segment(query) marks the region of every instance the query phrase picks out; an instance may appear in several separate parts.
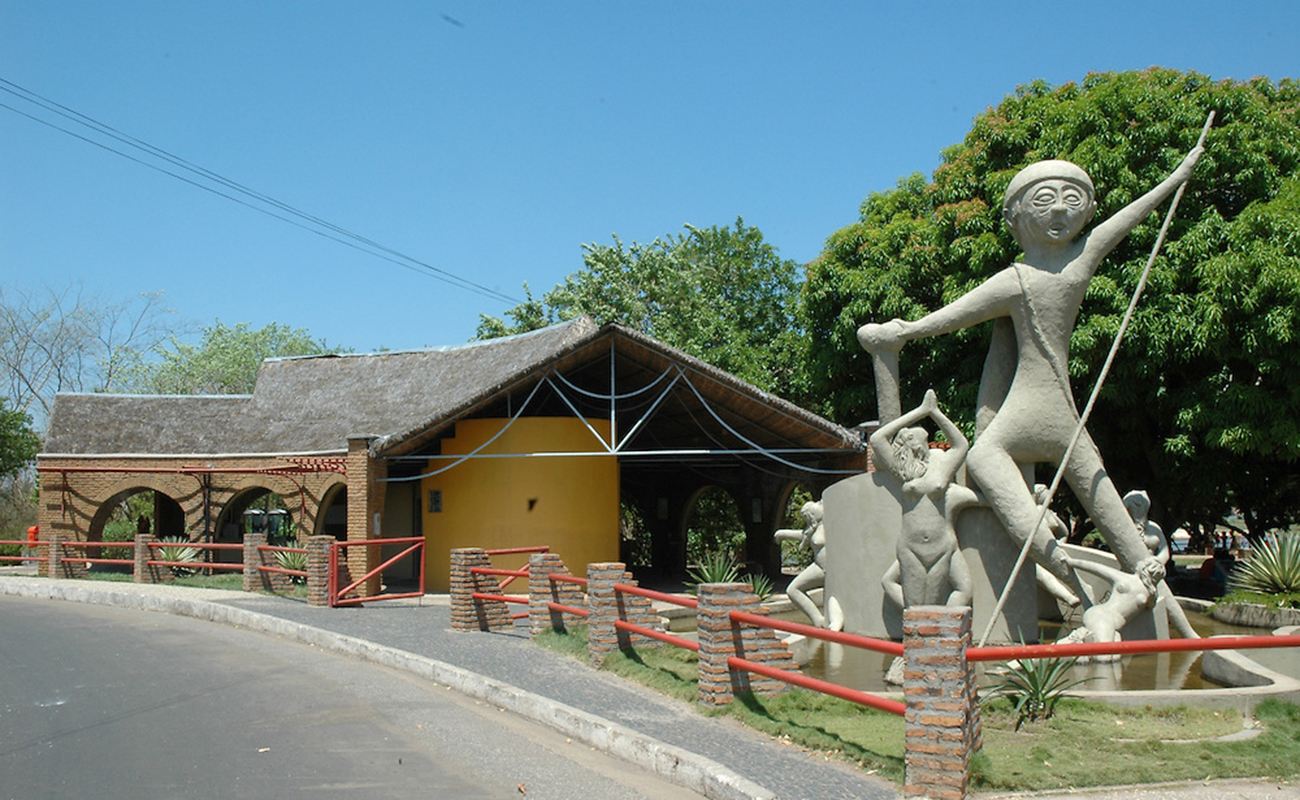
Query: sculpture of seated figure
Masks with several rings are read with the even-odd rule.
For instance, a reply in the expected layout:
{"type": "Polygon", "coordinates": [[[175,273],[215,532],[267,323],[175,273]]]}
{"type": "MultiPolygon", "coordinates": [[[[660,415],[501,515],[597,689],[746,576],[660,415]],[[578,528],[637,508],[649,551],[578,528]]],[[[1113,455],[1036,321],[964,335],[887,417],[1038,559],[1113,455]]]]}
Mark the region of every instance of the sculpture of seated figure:
{"type": "MultiPolygon", "coordinates": [[[[1005,192],[1003,217],[1025,256],[950,304],[915,321],[894,320],[880,324],[867,324],[858,329],[859,344],[874,355],[897,353],[908,340],[943,334],[994,319],[993,337],[980,385],[976,438],[967,459],[967,474],[1017,546],[1031,541],[1030,556],[1087,604],[1087,596],[1067,557],[1044,526],[1035,529],[1041,510],[1032,493],[1032,465],[1044,462],[1060,465],[1080,419],[1068,378],[1069,338],[1089,284],[1104,257],[1188,177],[1204,149],[1198,144],[1166,180],[1084,234],[1096,208],[1094,187],[1086,171],[1066,161],[1042,161],[1020,170],[1005,192]]],[[[1065,468],[1063,477],[1126,571],[1163,577],[1163,567],[1147,550],[1106,470],[1094,441],[1084,430],[1065,468]]]]}
{"type": "Polygon", "coordinates": [[[803,530],[783,529],[774,532],[774,541],[796,541],[813,552],[813,562],[805,568],[792,580],[787,589],[787,595],[793,604],[809,618],[813,625],[838,631],[843,629],[843,615],[839,613],[835,598],[825,597],[827,609],[825,614],[809,596],[808,592],[825,586],[825,556],[826,540],[823,523],[824,511],[821,502],[809,501],[801,507],[800,512],[806,522],[803,530]]]}
{"type": "Polygon", "coordinates": [[[954,524],[959,510],[978,501],[974,491],[953,482],[968,450],[968,441],[951,420],[939,410],[935,393],[928,390],[921,406],[884,425],[872,435],[870,441],[876,465],[901,480],[903,515],[897,547],[897,561],[881,579],[886,595],[902,609],[914,605],[969,605],[972,597],[972,583],[968,565],[958,545],[954,524]],[[933,418],[952,446],[946,451],[930,448],[926,429],[912,426],[925,417],[933,418]]]}

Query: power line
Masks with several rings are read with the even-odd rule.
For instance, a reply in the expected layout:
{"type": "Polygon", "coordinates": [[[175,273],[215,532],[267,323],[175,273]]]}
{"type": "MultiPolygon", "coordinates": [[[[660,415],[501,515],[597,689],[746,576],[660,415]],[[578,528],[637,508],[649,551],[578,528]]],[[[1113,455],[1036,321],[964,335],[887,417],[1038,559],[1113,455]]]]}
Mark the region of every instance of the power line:
{"type": "Polygon", "coordinates": [[[0,103],[0,107],[173,178],[299,228],[421,274],[494,300],[517,304],[523,301],[422,261],[283,202],[189,161],[4,79],[0,77],[0,90],[95,132],[197,176],[200,180],[188,177],[5,103],[0,103]],[[201,181],[209,181],[236,193],[232,194],[201,181]]]}

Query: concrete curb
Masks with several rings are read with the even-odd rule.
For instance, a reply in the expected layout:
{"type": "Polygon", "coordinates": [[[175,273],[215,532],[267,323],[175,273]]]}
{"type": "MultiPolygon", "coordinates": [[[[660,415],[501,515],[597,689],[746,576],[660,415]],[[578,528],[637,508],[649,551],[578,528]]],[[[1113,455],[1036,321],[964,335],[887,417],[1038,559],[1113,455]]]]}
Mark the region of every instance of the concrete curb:
{"type": "MultiPolygon", "coordinates": [[[[111,584],[95,586],[79,581],[53,579],[0,577],[0,595],[107,605],[179,615],[283,637],[408,672],[555,729],[575,739],[714,800],[775,800],[776,794],[712,760],[668,744],[592,714],[485,677],[453,665],[361,639],[208,600],[130,590],[111,584]]],[[[185,589],[187,593],[205,592],[210,597],[239,598],[243,593],[185,589]]]]}

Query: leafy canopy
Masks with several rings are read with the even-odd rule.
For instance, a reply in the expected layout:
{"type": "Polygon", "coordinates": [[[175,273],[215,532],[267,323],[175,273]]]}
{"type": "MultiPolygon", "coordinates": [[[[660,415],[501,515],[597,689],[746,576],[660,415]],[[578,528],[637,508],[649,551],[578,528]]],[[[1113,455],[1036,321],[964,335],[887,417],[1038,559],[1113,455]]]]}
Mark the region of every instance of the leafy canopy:
{"type": "Polygon", "coordinates": [[[761,231],[738,218],[733,226],[701,228],[687,225],[684,233],[628,245],[615,237],[612,245],[584,244],[583,267],[537,300],[528,292],[528,301],[504,312],[510,321],[482,315],[475,339],[486,339],[525,332],[587,314],[599,323],[618,322],[686,352],[769,391],[794,399],[804,394],[802,361],[806,339],[797,318],[800,269],[794,261],[780,258],[776,249],[764,240],[761,231]]]}
{"type": "MultiPolygon", "coordinates": [[[[952,301],[1019,257],[1018,249],[1001,220],[1001,197],[1016,170],[1036,160],[1063,157],[1087,169],[1097,187],[1098,219],[1106,218],[1164,178],[1193,145],[1209,110],[1218,117],[1101,398],[1090,428],[1118,485],[1150,491],[1154,516],[1166,525],[1211,524],[1236,504],[1256,533],[1300,516],[1296,479],[1300,448],[1300,349],[1295,345],[1300,328],[1300,84],[1292,80],[1214,81],[1202,75],[1155,68],[1141,72],[1093,74],[1077,85],[1029,84],[977,118],[964,142],[948,149],[930,181],[917,173],[863,202],[858,221],[834,233],[808,272],[803,298],[813,344],[809,372],[813,393],[825,399],[824,413],[852,422],[876,417],[871,360],[858,346],[853,333],[863,322],[918,318],[952,301]]],[[[1115,249],[1092,281],[1072,337],[1069,370],[1080,407],[1090,391],[1160,228],[1162,207],[1115,249]]],[[[902,352],[903,403],[915,403],[926,388],[935,387],[950,414],[970,429],[990,325],[911,343],[902,352]]]]}
{"type": "Polygon", "coordinates": [[[20,410],[9,408],[7,399],[0,396],[0,481],[14,478],[33,461],[40,448],[40,439],[32,429],[30,416],[20,410]]]}
{"type": "Polygon", "coordinates": [[[203,329],[201,342],[197,346],[184,343],[172,337],[169,342],[154,349],[155,361],[139,361],[129,369],[129,377],[125,382],[129,390],[144,393],[167,394],[247,394],[252,393],[260,364],[267,358],[338,353],[340,348],[329,346],[325,341],[312,338],[307,330],[273,322],[258,330],[252,330],[246,322],[230,327],[218,321],[203,329]]]}

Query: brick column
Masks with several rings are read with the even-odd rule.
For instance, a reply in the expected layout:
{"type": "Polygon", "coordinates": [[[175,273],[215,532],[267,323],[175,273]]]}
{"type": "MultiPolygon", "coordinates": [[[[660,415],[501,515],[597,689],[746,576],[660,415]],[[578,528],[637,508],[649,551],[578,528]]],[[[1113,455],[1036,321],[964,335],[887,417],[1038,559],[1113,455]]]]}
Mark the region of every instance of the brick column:
{"type": "Polygon", "coordinates": [[[980,747],[980,720],[974,671],[965,656],[971,637],[971,611],[970,607],[914,606],[903,614],[905,722],[905,796],[945,800],[963,800],[967,795],[970,757],[980,747]]]}
{"type": "Polygon", "coordinates": [[[578,608],[587,606],[582,586],[567,582],[552,582],[549,577],[554,574],[570,574],[560,557],[553,553],[533,553],[529,560],[529,621],[530,635],[535,637],[548,630],[566,630],[571,619],[574,624],[582,624],[582,618],[559,611],[550,611],[547,603],[554,602],[578,608]]]}
{"type": "Polygon", "coordinates": [[[616,562],[590,563],[587,568],[588,644],[589,659],[593,665],[600,666],[613,650],[658,644],[655,640],[618,630],[614,622],[620,619],[642,627],[660,629],[660,621],[646,598],[621,594],[614,589],[615,584],[621,583],[636,586],[624,563],[616,562]]]}
{"type": "Polygon", "coordinates": [[[134,537],[133,566],[133,582],[150,584],[165,582],[171,574],[169,569],[150,566],[148,562],[153,558],[153,551],[149,545],[158,541],[157,537],[150,534],[141,534],[134,537]]]}
{"type": "MultiPolygon", "coordinates": [[[[347,537],[349,541],[360,541],[389,536],[408,536],[409,532],[382,531],[382,514],[385,502],[386,486],[382,479],[387,477],[387,462],[370,458],[369,447],[377,437],[373,436],[349,436],[347,460],[347,537]]],[[[363,576],[380,563],[380,547],[347,547],[346,560],[350,575],[363,576]]],[[[377,574],[360,587],[366,595],[380,594],[381,580],[377,574]]]]}
{"type": "Polygon", "coordinates": [[[46,576],[50,578],[57,578],[62,577],[62,559],[64,552],[62,544],[64,538],[62,534],[51,532],[44,537],[48,543],[47,547],[46,576]]]}
{"type": "Polygon", "coordinates": [[[450,608],[452,629],[458,631],[489,630],[507,630],[514,626],[504,603],[479,601],[472,598],[474,592],[497,594],[497,583],[492,576],[475,575],[470,570],[475,567],[490,567],[490,560],[483,548],[459,548],[451,550],[450,577],[450,608]]]}
{"type": "Polygon", "coordinates": [[[797,666],[787,645],[777,637],[775,631],[739,625],[732,622],[729,615],[733,610],[764,615],[761,602],[747,583],[720,583],[698,585],[697,634],[700,645],[698,695],[700,703],[709,706],[720,706],[731,702],[737,692],[748,691],[760,694],[775,694],[787,688],[783,682],[745,672],[734,672],[728,665],[728,658],[735,656],[783,670],[796,670],[797,666]]]}
{"type": "Polygon", "coordinates": [[[312,536],[307,539],[308,560],[307,573],[307,598],[309,606],[328,606],[329,582],[331,578],[329,571],[329,551],[335,539],[331,536],[312,536]]]}
{"type": "Polygon", "coordinates": [[[258,568],[261,564],[261,554],[258,547],[267,545],[267,535],[263,533],[249,533],[244,536],[242,553],[243,561],[242,590],[246,592],[266,591],[270,589],[269,581],[264,580],[264,574],[258,568]]]}

